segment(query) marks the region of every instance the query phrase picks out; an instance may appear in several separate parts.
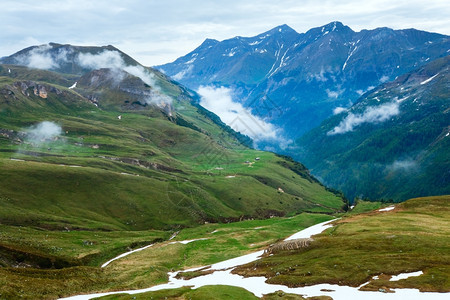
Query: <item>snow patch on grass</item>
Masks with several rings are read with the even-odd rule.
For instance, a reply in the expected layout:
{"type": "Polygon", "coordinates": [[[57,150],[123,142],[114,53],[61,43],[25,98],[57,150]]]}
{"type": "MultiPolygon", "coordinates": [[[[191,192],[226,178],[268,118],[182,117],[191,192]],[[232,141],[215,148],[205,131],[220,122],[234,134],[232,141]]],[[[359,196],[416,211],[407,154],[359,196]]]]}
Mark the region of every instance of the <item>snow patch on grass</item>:
{"type": "Polygon", "coordinates": [[[392,281],[398,281],[404,279],[406,279],[410,277],[414,277],[422,275],[424,273],[421,271],[416,271],[418,272],[402,273],[394,276],[389,280],[392,281]]]}

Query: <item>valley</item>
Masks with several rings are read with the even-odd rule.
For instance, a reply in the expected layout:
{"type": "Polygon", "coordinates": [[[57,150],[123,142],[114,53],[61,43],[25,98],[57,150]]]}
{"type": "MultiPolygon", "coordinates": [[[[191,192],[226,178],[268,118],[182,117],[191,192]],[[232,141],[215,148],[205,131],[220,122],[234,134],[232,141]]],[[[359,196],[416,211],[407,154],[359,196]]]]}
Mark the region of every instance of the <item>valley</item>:
{"type": "Polygon", "coordinates": [[[450,118],[448,113],[449,101],[449,36],[412,29],[399,30],[383,27],[370,30],[355,31],[340,22],[333,22],[299,33],[285,24],[253,37],[236,37],[220,41],[208,39],[194,50],[170,63],[155,67],[201,94],[201,104],[223,117],[230,126],[251,136],[255,147],[288,155],[301,162],[324,184],[343,193],[351,200],[357,198],[399,202],[413,197],[449,194],[450,180],[448,176],[449,158],[447,149],[450,118]],[[234,110],[212,104],[212,97],[243,105],[236,115],[251,115],[239,123],[229,116],[234,110]],[[263,128],[272,134],[258,134],[258,128],[263,128]]]}
{"type": "Polygon", "coordinates": [[[373,29],[356,32],[338,21],[300,33],[285,24],[251,38],[238,37],[221,41],[207,39],[200,47],[172,63],[151,68],[144,65],[112,45],[96,47],[54,43],[28,47],[0,60],[0,299],[212,299],[445,299],[450,291],[449,137],[449,36],[417,30],[373,29]]]}

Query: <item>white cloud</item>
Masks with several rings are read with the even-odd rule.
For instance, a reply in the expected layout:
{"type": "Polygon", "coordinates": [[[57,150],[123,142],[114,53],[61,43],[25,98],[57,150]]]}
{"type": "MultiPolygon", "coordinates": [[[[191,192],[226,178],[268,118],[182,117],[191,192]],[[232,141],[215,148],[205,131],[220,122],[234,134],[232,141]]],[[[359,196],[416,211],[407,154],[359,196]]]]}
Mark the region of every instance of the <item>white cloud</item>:
{"type": "Polygon", "coordinates": [[[118,51],[105,50],[99,53],[100,54],[82,53],[79,54],[76,59],[79,64],[84,67],[92,69],[108,68],[113,69],[121,70],[140,78],[144,82],[149,85],[154,86],[156,85],[153,73],[149,73],[144,67],[140,66],[126,65],[121,55],[118,51]]]}
{"type": "Polygon", "coordinates": [[[326,89],[327,96],[330,98],[337,98],[345,91],[340,89],[339,89],[335,91],[329,90],[331,89],[326,89]]]}
{"type": "Polygon", "coordinates": [[[277,141],[281,144],[280,147],[285,147],[289,141],[287,141],[282,137],[280,129],[257,116],[253,115],[249,109],[245,108],[239,103],[233,101],[232,97],[233,93],[232,89],[224,87],[200,86],[197,92],[201,95],[201,100],[200,104],[207,109],[217,114],[221,119],[225,123],[235,130],[252,138],[257,143],[261,141],[277,141]]]}
{"type": "Polygon", "coordinates": [[[141,66],[125,66],[122,70],[130,74],[140,78],[142,81],[149,85],[150,85],[159,90],[159,88],[156,83],[155,81],[154,74],[149,72],[141,66]]]}
{"type": "Polygon", "coordinates": [[[188,74],[192,71],[193,67],[193,65],[189,65],[189,66],[185,68],[185,69],[174,75],[171,77],[175,80],[178,81],[184,78],[184,76],[188,74]]]}
{"type": "Polygon", "coordinates": [[[88,68],[94,69],[107,68],[113,68],[122,69],[126,66],[119,52],[115,51],[105,50],[98,54],[84,53],[80,53],[77,58],[78,63],[82,66],[88,68]]]}
{"type": "Polygon", "coordinates": [[[340,93],[336,91],[332,91],[328,89],[326,89],[327,96],[330,98],[337,98],[340,94],[340,93]]]}
{"type": "Polygon", "coordinates": [[[368,86],[366,90],[361,90],[363,89],[356,90],[356,93],[360,96],[361,96],[367,92],[368,92],[374,89],[376,87],[372,86],[368,86]]]}
{"type": "Polygon", "coordinates": [[[337,107],[333,109],[333,114],[336,115],[341,113],[347,111],[347,109],[343,107],[337,107]]]}
{"type": "Polygon", "coordinates": [[[384,83],[388,81],[389,79],[389,77],[385,75],[383,75],[380,79],[379,81],[382,83],[384,83]]]}
{"type": "Polygon", "coordinates": [[[26,132],[27,140],[32,142],[35,144],[40,144],[46,142],[52,141],[53,140],[62,134],[62,127],[57,124],[53,122],[48,121],[44,121],[34,126],[30,127],[26,132]]]}
{"type": "Polygon", "coordinates": [[[326,82],[328,80],[325,76],[325,70],[322,68],[320,72],[321,73],[312,74],[311,77],[315,79],[317,81],[322,82],[326,82]]]}
{"type": "Polygon", "coordinates": [[[396,115],[400,114],[399,106],[399,102],[393,102],[380,105],[381,106],[371,107],[367,108],[362,114],[357,114],[349,113],[342,122],[332,130],[327,133],[328,135],[343,134],[354,130],[354,128],[364,123],[378,123],[383,122],[396,115]]]}
{"type": "Polygon", "coordinates": [[[52,47],[50,45],[46,44],[37,47],[33,49],[26,54],[21,55],[15,58],[17,63],[17,64],[24,65],[31,68],[43,69],[47,70],[51,69],[58,68],[61,62],[67,62],[67,51],[64,49],[60,49],[53,58],[49,51],[52,47]]]}
{"type": "Polygon", "coordinates": [[[145,83],[153,88],[151,95],[144,100],[149,104],[155,104],[160,106],[163,105],[165,109],[167,105],[172,103],[172,99],[168,96],[163,94],[155,79],[155,75],[140,65],[127,65],[118,51],[105,50],[99,54],[81,53],[79,54],[76,59],[79,64],[84,67],[93,69],[108,68],[113,70],[113,73],[120,82],[123,78],[123,74],[116,71],[123,71],[139,78],[145,83]]]}
{"type": "Polygon", "coordinates": [[[403,171],[405,172],[413,170],[417,168],[418,166],[417,162],[411,159],[408,159],[404,160],[398,160],[394,161],[391,165],[387,166],[387,170],[394,171],[403,171]]]}

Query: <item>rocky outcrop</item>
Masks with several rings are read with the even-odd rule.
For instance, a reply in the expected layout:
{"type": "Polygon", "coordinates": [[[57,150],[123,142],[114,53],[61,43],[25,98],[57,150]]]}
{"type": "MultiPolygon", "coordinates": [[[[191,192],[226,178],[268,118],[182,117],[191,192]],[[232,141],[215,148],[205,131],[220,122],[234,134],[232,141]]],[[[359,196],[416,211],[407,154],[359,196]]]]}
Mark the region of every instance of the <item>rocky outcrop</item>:
{"type": "Polygon", "coordinates": [[[297,239],[279,242],[271,245],[264,251],[264,254],[268,255],[276,253],[283,251],[296,250],[303,248],[309,247],[309,246],[313,240],[314,239],[308,238],[300,238],[302,239],[297,239]]]}
{"type": "Polygon", "coordinates": [[[30,96],[30,94],[29,89],[33,89],[33,94],[42,98],[45,99],[48,97],[48,93],[54,93],[58,95],[62,94],[62,91],[52,86],[45,85],[37,83],[33,81],[19,81],[14,83],[14,88],[19,90],[22,94],[28,97],[30,96]]]}
{"type": "Polygon", "coordinates": [[[35,95],[40,97],[46,99],[48,94],[47,93],[45,86],[37,85],[35,86],[34,87],[34,93],[35,95]]]}

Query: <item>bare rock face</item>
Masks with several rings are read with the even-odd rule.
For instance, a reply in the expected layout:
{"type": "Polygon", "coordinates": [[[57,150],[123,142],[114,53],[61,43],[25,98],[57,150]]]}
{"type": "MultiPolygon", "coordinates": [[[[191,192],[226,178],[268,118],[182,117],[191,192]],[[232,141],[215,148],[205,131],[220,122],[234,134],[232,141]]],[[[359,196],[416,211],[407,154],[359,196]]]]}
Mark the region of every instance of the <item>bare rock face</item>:
{"type": "Polygon", "coordinates": [[[33,89],[33,91],[34,95],[38,96],[44,99],[47,99],[48,95],[49,92],[54,93],[58,95],[62,94],[62,91],[54,87],[50,87],[45,85],[39,84],[33,81],[19,81],[14,83],[14,88],[19,90],[22,94],[29,97],[30,95],[29,89],[33,89]]]}
{"type": "Polygon", "coordinates": [[[8,86],[5,87],[7,88],[0,89],[0,95],[2,95],[4,99],[8,99],[11,98],[16,99],[15,94],[13,90],[15,88],[8,86]]]}
{"type": "Polygon", "coordinates": [[[15,82],[14,85],[15,88],[21,91],[22,94],[26,96],[30,96],[29,92],[27,91],[29,87],[34,86],[34,82],[28,81],[23,81],[19,82],[15,82]]]}
{"type": "Polygon", "coordinates": [[[34,93],[35,95],[40,97],[46,99],[48,94],[47,93],[45,86],[40,85],[36,85],[34,88],[34,93]]]}

